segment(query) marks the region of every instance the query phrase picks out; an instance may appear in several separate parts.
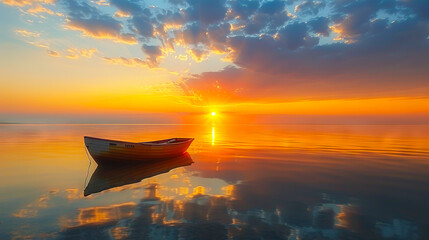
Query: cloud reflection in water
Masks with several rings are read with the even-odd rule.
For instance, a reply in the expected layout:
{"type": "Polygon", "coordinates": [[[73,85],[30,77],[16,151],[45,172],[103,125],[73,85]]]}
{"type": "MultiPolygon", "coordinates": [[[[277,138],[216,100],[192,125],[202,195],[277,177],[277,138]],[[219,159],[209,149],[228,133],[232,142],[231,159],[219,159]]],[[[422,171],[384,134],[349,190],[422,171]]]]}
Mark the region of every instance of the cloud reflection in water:
{"type": "MultiPolygon", "coordinates": [[[[145,179],[139,179],[152,174],[123,174],[123,179],[113,184],[113,188],[107,189],[110,177],[94,172],[106,183],[96,193],[84,198],[82,189],[78,187],[85,177],[86,165],[78,169],[81,173],[78,184],[58,183],[52,184],[59,189],[35,195],[23,203],[21,208],[12,212],[0,226],[13,226],[10,237],[32,236],[36,238],[44,234],[45,238],[66,239],[107,239],[349,239],[427,239],[429,226],[427,201],[428,197],[427,158],[429,151],[424,127],[394,126],[390,127],[330,126],[276,126],[266,127],[246,126],[233,132],[223,126],[216,126],[216,144],[211,144],[212,126],[208,126],[198,139],[190,151],[194,164],[173,169],[168,172],[145,179]],[[20,213],[21,209],[36,209],[40,198],[45,199],[37,210],[37,214],[24,218],[11,215],[20,213]]],[[[108,134],[126,134],[137,139],[137,132],[127,133],[128,126],[118,126],[108,134]]],[[[70,127],[81,142],[80,131],[88,131],[83,127],[70,127]]],[[[35,147],[31,140],[32,156],[42,155],[35,147]]],[[[23,144],[19,147],[10,146],[22,155],[23,144]]],[[[181,131],[188,132],[192,126],[180,126],[181,131]]],[[[142,126],[139,135],[151,126],[142,126]]],[[[137,173],[142,169],[136,168],[129,171],[137,173]]],[[[76,160],[75,156],[69,161],[64,160],[65,164],[76,160]]],[[[99,127],[101,132],[107,132],[103,127],[99,127]]],[[[40,159],[49,160],[44,154],[40,159]]],[[[67,151],[75,153],[70,146],[67,151]]],[[[122,175],[113,171],[115,177],[122,175]]]]}

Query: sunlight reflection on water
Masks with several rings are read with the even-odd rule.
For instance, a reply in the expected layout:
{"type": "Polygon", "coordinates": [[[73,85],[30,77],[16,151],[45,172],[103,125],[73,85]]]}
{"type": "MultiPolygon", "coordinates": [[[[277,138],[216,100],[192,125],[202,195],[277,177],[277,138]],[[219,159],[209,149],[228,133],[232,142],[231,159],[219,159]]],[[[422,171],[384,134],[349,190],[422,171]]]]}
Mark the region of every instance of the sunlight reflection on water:
{"type": "Polygon", "coordinates": [[[429,181],[429,126],[331,125],[213,125],[0,125],[0,205],[0,239],[19,238],[93,238],[134,239],[138,238],[159,239],[249,239],[253,237],[267,239],[427,239],[429,226],[428,187],[429,181]],[[89,164],[83,145],[83,135],[138,142],[175,137],[194,137],[195,141],[188,150],[193,164],[178,162],[165,166],[155,165],[151,167],[114,169],[99,169],[95,163],[91,164],[89,174],[99,189],[84,198],[85,181],[89,164]]]}

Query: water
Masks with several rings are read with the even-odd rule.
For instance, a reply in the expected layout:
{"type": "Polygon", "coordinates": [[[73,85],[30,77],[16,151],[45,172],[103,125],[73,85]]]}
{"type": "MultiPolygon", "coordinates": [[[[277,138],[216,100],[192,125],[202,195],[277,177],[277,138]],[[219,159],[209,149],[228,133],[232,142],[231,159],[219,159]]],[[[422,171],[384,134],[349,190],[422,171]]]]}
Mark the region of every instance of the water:
{"type": "Polygon", "coordinates": [[[429,239],[429,126],[333,125],[201,125],[0,125],[0,239],[233,239],[429,239]],[[129,169],[97,170],[97,163],[88,161],[83,142],[84,135],[133,141],[145,141],[175,137],[194,137],[195,141],[189,149],[190,158],[168,165],[129,169]],[[84,188],[95,182],[105,188],[84,196],[84,188]],[[155,174],[160,171],[164,173],[140,180],[139,178],[155,174]],[[113,177],[111,182],[103,181],[113,177]]]}

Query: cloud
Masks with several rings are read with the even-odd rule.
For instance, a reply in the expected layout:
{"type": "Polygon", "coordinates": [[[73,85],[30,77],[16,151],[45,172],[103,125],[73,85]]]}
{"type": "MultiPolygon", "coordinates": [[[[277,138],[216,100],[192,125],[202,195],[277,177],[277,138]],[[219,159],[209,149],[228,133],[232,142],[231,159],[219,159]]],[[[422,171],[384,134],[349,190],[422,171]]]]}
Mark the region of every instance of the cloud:
{"type": "Polygon", "coordinates": [[[146,59],[147,65],[150,67],[154,67],[158,66],[158,59],[162,56],[162,52],[159,46],[148,45],[144,44],[142,47],[142,51],[146,54],[147,58],[146,59]]]}
{"type": "Polygon", "coordinates": [[[91,1],[91,2],[96,4],[100,6],[109,6],[110,4],[105,0],[100,0],[96,1],[95,0],[91,1]]]}
{"type": "Polygon", "coordinates": [[[48,4],[53,4],[57,1],[55,0],[0,0],[2,2],[7,5],[13,6],[17,6],[24,7],[22,6],[32,5],[37,3],[48,4]]]}
{"type": "Polygon", "coordinates": [[[92,49],[80,49],[79,51],[81,56],[89,58],[92,57],[93,54],[99,51],[95,48],[90,48],[92,49]]]}
{"type": "Polygon", "coordinates": [[[153,37],[154,33],[154,28],[151,22],[150,16],[151,16],[150,12],[147,8],[143,13],[141,13],[138,15],[134,15],[132,19],[133,26],[135,30],[140,36],[148,38],[153,37]]]}
{"type": "Polygon", "coordinates": [[[188,25],[180,32],[178,32],[177,41],[181,41],[186,45],[193,45],[195,46],[199,44],[207,44],[208,42],[207,30],[205,26],[197,22],[188,25]]]}
{"type": "Polygon", "coordinates": [[[20,35],[24,37],[40,37],[40,33],[28,31],[23,29],[19,29],[21,30],[16,30],[15,32],[20,35]]]}
{"type": "Polygon", "coordinates": [[[231,32],[231,25],[228,23],[223,23],[223,24],[216,26],[210,26],[207,31],[207,35],[209,40],[210,40],[210,49],[215,52],[222,53],[227,52],[227,49],[224,43],[227,41],[227,37],[231,32]]]}
{"type": "Polygon", "coordinates": [[[294,101],[301,100],[388,97],[427,96],[429,85],[427,81],[427,69],[426,65],[429,60],[428,24],[415,18],[411,18],[403,21],[397,21],[376,30],[368,32],[357,41],[348,44],[344,43],[329,44],[320,46],[307,39],[310,29],[303,23],[297,23],[291,24],[280,30],[277,38],[267,36],[257,37],[248,37],[238,36],[229,38],[228,46],[231,51],[229,57],[239,68],[227,68],[221,71],[204,73],[185,79],[186,92],[193,92],[208,103],[215,102],[277,101],[294,101]]]}
{"type": "Polygon", "coordinates": [[[127,58],[123,57],[115,58],[103,57],[103,59],[113,64],[118,64],[127,66],[132,67],[138,66],[142,66],[146,67],[147,65],[147,63],[143,60],[139,58],[127,58]]]}
{"type": "Polygon", "coordinates": [[[189,21],[197,21],[203,24],[212,24],[217,23],[225,17],[227,10],[225,5],[226,1],[224,0],[213,0],[209,1],[203,0],[187,0],[189,7],[184,10],[186,16],[189,21]]]}
{"type": "Polygon", "coordinates": [[[197,62],[200,62],[206,59],[210,52],[208,50],[200,49],[194,48],[196,49],[191,49],[186,52],[197,62]]]}
{"type": "Polygon", "coordinates": [[[66,57],[69,58],[74,59],[78,59],[76,58],[82,57],[91,58],[94,53],[98,52],[99,51],[95,48],[93,48],[87,49],[86,49],[71,48],[67,49],[68,53],[66,57]]]}
{"type": "Polygon", "coordinates": [[[34,14],[42,13],[46,13],[52,15],[55,13],[51,10],[42,6],[43,5],[37,4],[31,8],[27,10],[27,13],[34,14]]]}
{"type": "Polygon", "coordinates": [[[230,13],[231,17],[237,17],[242,20],[246,20],[257,11],[260,5],[259,1],[255,0],[246,0],[242,1],[238,0],[234,0],[229,2],[230,8],[230,13]]]}
{"type": "Polygon", "coordinates": [[[170,26],[178,27],[182,26],[185,22],[185,16],[183,12],[182,11],[178,12],[174,12],[169,10],[167,10],[162,13],[157,14],[156,17],[160,24],[170,26]]]}
{"type": "Polygon", "coordinates": [[[60,57],[61,56],[59,52],[52,50],[47,50],[47,54],[50,56],[55,57],[60,57]]]}
{"type": "Polygon", "coordinates": [[[74,19],[69,21],[66,25],[69,29],[74,30],[81,31],[84,35],[89,36],[94,38],[105,39],[110,39],[116,42],[124,43],[129,44],[137,44],[137,41],[134,35],[130,34],[121,34],[120,31],[121,27],[119,23],[112,21],[109,19],[93,19],[89,21],[85,20],[74,19]]]}
{"type": "Polygon", "coordinates": [[[312,15],[317,15],[321,9],[323,9],[326,5],[324,1],[319,1],[307,0],[301,3],[302,4],[296,5],[296,6],[294,10],[295,12],[304,14],[309,15],[314,14],[312,15]]]}
{"type": "MultiPolygon", "coordinates": [[[[214,54],[223,54],[233,67],[213,72],[194,75],[185,79],[186,93],[197,93],[199,99],[209,99],[219,101],[251,101],[253,97],[265,101],[289,101],[293,99],[328,99],[352,97],[395,96],[421,96],[429,84],[425,79],[427,75],[429,23],[428,4],[422,0],[333,0],[329,1],[321,0],[290,1],[274,0],[261,1],[255,0],[173,0],[163,5],[152,7],[136,0],[117,0],[85,2],[74,0],[62,0],[59,6],[65,8],[66,28],[82,32],[86,36],[131,44],[139,44],[141,48],[140,56],[129,58],[122,57],[104,58],[107,62],[129,66],[138,66],[152,68],[157,68],[168,54],[176,56],[185,53],[198,62],[211,58],[214,54]],[[287,11],[295,7],[293,15],[287,11]]],[[[30,9],[37,9],[38,4],[44,9],[46,1],[23,1],[14,1],[30,9]]],[[[68,50],[69,57],[78,57],[82,54],[68,50]]],[[[36,36],[29,33],[17,33],[26,36],[36,36]]],[[[188,59],[182,56],[177,61],[188,59]]]]}
{"type": "MultiPolygon", "coordinates": [[[[305,37],[301,24],[294,26],[290,32],[294,32],[299,36],[293,36],[292,43],[287,42],[284,46],[281,36],[279,41],[269,37],[261,38],[237,37],[232,39],[231,46],[236,55],[235,62],[243,67],[270,72],[287,72],[304,73],[310,70],[312,73],[335,74],[341,71],[349,70],[367,67],[367,71],[386,68],[386,71],[391,66],[387,64],[396,61],[397,64],[414,62],[414,69],[418,69],[427,57],[423,56],[428,49],[428,43],[426,39],[428,32],[426,28],[427,24],[414,19],[410,19],[403,21],[399,21],[392,23],[381,31],[374,31],[353,44],[331,44],[311,47],[303,45],[302,41],[305,37]],[[257,54],[260,60],[264,59],[264,63],[271,64],[270,67],[263,69],[266,65],[252,59],[257,54]],[[304,48],[291,52],[283,46],[289,47],[299,45],[304,48]],[[411,59],[403,58],[408,55],[413,55],[411,59]]],[[[405,68],[400,70],[408,72],[405,68]]]]}
{"type": "Polygon", "coordinates": [[[306,46],[307,47],[311,47],[317,44],[319,39],[315,37],[311,37],[308,33],[308,28],[307,24],[303,23],[294,23],[288,25],[282,29],[278,32],[278,42],[282,45],[291,50],[294,50],[300,47],[306,46]]]}
{"type": "Polygon", "coordinates": [[[130,33],[122,33],[122,24],[110,16],[106,14],[101,14],[97,8],[91,6],[84,2],[78,2],[74,0],[65,1],[66,6],[69,11],[69,16],[66,25],[69,29],[74,30],[81,31],[84,35],[89,36],[95,38],[106,39],[110,39],[114,41],[129,44],[137,44],[137,41],[134,35],[130,33]]]}
{"type": "Polygon", "coordinates": [[[329,24],[330,22],[328,18],[324,17],[316,17],[318,18],[314,18],[309,21],[308,24],[313,32],[321,35],[326,37],[329,36],[330,31],[329,24]]]}
{"type": "Polygon", "coordinates": [[[103,59],[112,64],[117,64],[126,66],[131,67],[143,67],[154,68],[158,66],[158,63],[154,62],[151,61],[154,60],[150,58],[152,57],[148,57],[148,59],[144,60],[140,58],[133,58],[119,57],[117,58],[103,57],[103,59]]]}
{"type": "Polygon", "coordinates": [[[140,4],[138,3],[141,1],[131,0],[110,0],[111,5],[115,6],[116,7],[121,11],[128,14],[137,13],[141,12],[143,10],[140,4]]]}
{"type": "Polygon", "coordinates": [[[246,94],[241,92],[242,86],[238,85],[242,83],[243,77],[242,71],[233,67],[229,67],[220,72],[208,72],[186,78],[179,84],[181,87],[185,95],[191,97],[192,104],[198,105],[213,104],[221,104],[244,101],[247,99],[246,94]]]}
{"type": "Polygon", "coordinates": [[[26,42],[37,47],[44,48],[46,49],[49,48],[49,45],[45,43],[38,42],[34,42],[28,41],[30,42],[26,42]]]}
{"type": "Polygon", "coordinates": [[[127,18],[131,16],[129,13],[125,12],[118,10],[120,11],[115,12],[114,17],[121,18],[127,18]]]}
{"type": "Polygon", "coordinates": [[[345,4],[341,0],[334,1],[336,11],[344,16],[339,19],[337,24],[331,28],[338,34],[338,38],[347,40],[352,41],[364,34],[371,31],[375,27],[374,20],[378,23],[386,20],[380,19],[374,19],[374,18],[379,10],[390,10],[394,11],[395,3],[394,1],[375,1],[369,0],[353,1],[349,3],[345,4]]]}
{"type": "Polygon", "coordinates": [[[288,12],[285,9],[285,2],[280,0],[276,0],[272,1],[264,2],[258,9],[255,14],[251,15],[248,20],[245,24],[244,30],[246,34],[258,34],[262,31],[272,34],[287,21],[290,19],[288,12]]]}

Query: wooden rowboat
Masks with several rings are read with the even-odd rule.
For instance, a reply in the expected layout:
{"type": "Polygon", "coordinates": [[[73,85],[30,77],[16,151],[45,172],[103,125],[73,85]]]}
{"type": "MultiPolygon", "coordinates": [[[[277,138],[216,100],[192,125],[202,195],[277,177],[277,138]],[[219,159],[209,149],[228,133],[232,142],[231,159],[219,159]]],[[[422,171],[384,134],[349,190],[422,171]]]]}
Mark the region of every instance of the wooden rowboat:
{"type": "Polygon", "coordinates": [[[86,196],[106,190],[139,182],[146,178],[147,178],[168,172],[173,169],[179,167],[191,165],[193,162],[188,152],[176,157],[149,162],[136,164],[110,164],[98,165],[96,169],[93,173],[84,191],[84,196],[86,196]]]}
{"type": "Polygon", "coordinates": [[[90,154],[97,163],[120,162],[134,162],[134,163],[151,161],[153,159],[158,159],[169,158],[179,156],[186,152],[188,148],[194,139],[192,138],[174,138],[162,140],[146,142],[130,142],[111,140],[92,137],[85,136],[84,139],[85,144],[90,154]]]}

